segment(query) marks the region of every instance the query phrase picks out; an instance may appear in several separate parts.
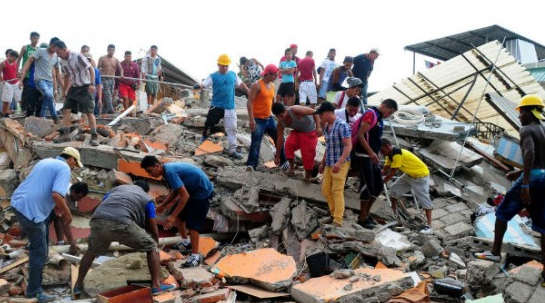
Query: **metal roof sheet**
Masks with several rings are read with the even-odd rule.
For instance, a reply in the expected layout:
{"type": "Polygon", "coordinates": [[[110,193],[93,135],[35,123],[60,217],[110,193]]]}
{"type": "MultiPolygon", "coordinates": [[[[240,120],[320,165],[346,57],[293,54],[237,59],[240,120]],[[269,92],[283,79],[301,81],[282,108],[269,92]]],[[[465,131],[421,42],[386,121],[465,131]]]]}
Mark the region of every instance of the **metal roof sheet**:
{"type": "Polygon", "coordinates": [[[535,80],[538,82],[545,82],[545,67],[540,67],[542,68],[532,68],[528,69],[528,70],[533,77],[534,75],[535,80]]]}
{"type": "Polygon", "coordinates": [[[383,99],[391,98],[402,104],[425,105],[431,112],[437,115],[462,122],[469,122],[473,120],[473,116],[476,112],[476,122],[489,122],[501,127],[513,135],[517,135],[517,130],[513,125],[512,121],[507,121],[505,116],[500,115],[497,108],[490,105],[484,98],[486,93],[495,93],[515,104],[523,95],[532,93],[545,97],[545,90],[535,81],[534,77],[509,54],[498,41],[493,41],[464,53],[432,68],[403,79],[392,86],[369,97],[369,104],[379,104],[383,99]],[[492,73],[494,62],[496,63],[492,73]],[[490,77],[490,83],[486,83],[490,77]]]}
{"type": "Polygon", "coordinates": [[[427,41],[406,46],[405,49],[414,52],[445,61],[448,60],[469,50],[495,40],[502,41],[506,37],[506,41],[518,39],[534,44],[536,49],[538,60],[545,59],[545,46],[525,37],[497,25],[493,25],[488,27],[469,31],[437,39],[427,41]]]}

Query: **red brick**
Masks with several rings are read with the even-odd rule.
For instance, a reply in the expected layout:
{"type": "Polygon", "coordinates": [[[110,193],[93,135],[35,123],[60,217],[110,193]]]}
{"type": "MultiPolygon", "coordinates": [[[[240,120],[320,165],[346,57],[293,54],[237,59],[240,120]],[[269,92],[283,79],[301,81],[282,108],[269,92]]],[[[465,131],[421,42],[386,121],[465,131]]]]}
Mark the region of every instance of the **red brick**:
{"type": "Polygon", "coordinates": [[[224,289],[220,289],[216,291],[199,295],[192,298],[190,302],[193,303],[214,303],[222,300],[226,300],[229,296],[230,292],[230,289],[226,288],[224,289]]]}

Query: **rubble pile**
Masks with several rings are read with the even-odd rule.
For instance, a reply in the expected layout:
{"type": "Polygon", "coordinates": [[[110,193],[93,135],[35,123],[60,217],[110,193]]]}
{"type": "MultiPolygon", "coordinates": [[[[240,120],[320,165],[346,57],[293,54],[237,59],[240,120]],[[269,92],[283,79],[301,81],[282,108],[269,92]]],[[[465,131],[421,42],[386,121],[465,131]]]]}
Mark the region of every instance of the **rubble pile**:
{"type": "MultiPolygon", "coordinates": [[[[214,183],[215,193],[199,250],[205,262],[196,268],[179,268],[186,257],[172,247],[180,238],[166,232],[160,240],[162,273],[165,283],[175,284],[178,289],[152,298],[156,302],[348,302],[398,302],[409,293],[416,294],[416,285],[423,281],[425,292],[419,292],[427,302],[460,302],[462,296],[442,291],[434,281],[441,281],[457,289],[467,298],[480,298],[500,294],[508,302],[539,302],[545,292],[539,286],[540,263],[520,266],[520,260],[539,259],[539,246],[515,241],[505,243],[507,255],[520,259],[510,263],[512,268],[500,268],[500,264],[474,258],[473,253],[489,248],[493,239],[480,236],[488,231],[474,222],[486,199],[504,193],[509,186],[495,163],[456,142],[462,132],[471,132],[461,123],[451,122],[450,136],[439,135],[430,129],[413,132],[401,130],[409,127],[398,124],[384,128],[401,147],[411,149],[427,163],[432,172],[433,222],[434,235],[422,235],[417,231],[426,224],[422,212],[409,195],[400,206],[401,218],[397,222],[390,208],[386,192],[376,202],[371,211],[378,224],[375,229],[366,229],[357,224],[359,201],[357,178],[348,177],[345,193],[346,209],[343,227],[334,226],[320,185],[303,181],[302,174],[288,179],[274,164],[274,144],[267,138],[263,139],[260,157],[261,166],[255,171],[245,169],[244,160],[234,160],[226,156],[227,139],[221,128],[205,142],[199,144],[207,110],[207,100],[193,99],[190,90],[182,100],[163,99],[139,117],[126,117],[113,124],[110,118],[98,117],[100,146],[92,147],[86,122],[74,116],[70,142],[57,144],[52,141],[58,134],[58,125],[40,118],[7,118],[0,120],[0,137],[4,150],[0,154],[0,241],[0,300],[23,295],[28,258],[23,251],[28,242],[21,232],[9,204],[9,197],[38,160],[57,155],[64,147],[71,146],[79,149],[85,167],[73,174],[72,179],[89,183],[90,195],[71,208],[75,216],[72,225],[79,242],[80,253],[86,249],[85,239],[89,234],[88,219],[104,195],[116,184],[129,184],[138,179],[146,178],[151,184],[150,194],[153,198],[169,194],[164,181],[150,177],[140,166],[141,159],[147,154],[158,155],[164,162],[177,161],[191,162],[202,167],[214,183]],[[404,135],[393,137],[397,129],[404,135]]],[[[121,303],[124,294],[142,292],[137,285],[150,286],[145,254],[130,252],[127,247],[111,245],[109,256],[97,259],[94,268],[85,279],[86,297],[119,297],[121,303]]],[[[79,256],[66,255],[67,246],[51,246],[50,261],[44,272],[44,283],[49,291],[62,295],[68,302],[79,256]]],[[[237,136],[241,152],[245,154],[251,142],[245,106],[237,109],[239,127],[237,136]]],[[[324,146],[319,142],[317,160],[322,158],[324,146]]]]}

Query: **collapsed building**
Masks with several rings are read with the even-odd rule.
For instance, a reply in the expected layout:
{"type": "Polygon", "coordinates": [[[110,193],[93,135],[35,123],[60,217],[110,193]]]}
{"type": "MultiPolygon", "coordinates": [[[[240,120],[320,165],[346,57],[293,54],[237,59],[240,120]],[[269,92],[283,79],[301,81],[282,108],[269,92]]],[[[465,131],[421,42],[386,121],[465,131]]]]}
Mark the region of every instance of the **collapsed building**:
{"type": "MultiPolygon", "coordinates": [[[[369,98],[370,105],[390,97],[403,105],[393,117],[385,122],[385,134],[398,146],[412,150],[430,166],[432,183],[430,190],[434,201],[433,220],[434,236],[422,235],[417,232],[426,222],[411,194],[400,207],[400,222],[396,221],[390,208],[387,188],[371,211],[380,225],[371,231],[356,224],[359,207],[358,179],[348,177],[345,191],[346,209],[343,227],[334,227],[320,185],[286,177],[274,163],[274,144],[267,136],[262,141],[259,169],[248,172],[241,161],[228,159],[223,151],[227,143],[222,128],[203,143],[199,143],[208,107],[209,92],[199,92],[180,85],[163,94],[157,104],[136,117],[117,118],[105,116],[97,117],[100,147],[91,146],[86,122],[73,115],[72,142],[56,144],[52,141],[59,133],[52,121],[30,117],[0,119],[0,141],[6,151],[0,152],[1,241],[0,302],[14,299],[24,293],[28,258],[22,249],[27,243],[9,206],[9,196],[40,159],[55,156],[68,146],[78,148],[85,167],[73,173],[72,179],[89,183],[90,195],[71,207],[74,214],[72,228],[81,251],[85,251],[90,216],[105,194],[116,184],[126,184],[145,178],[151,185],[150,195],[154,198],[169,193],[163,180],[152,178],[139,166],[143,156],[157,155],[163,162],[184,161],[199,165],[214,183],[216,192],[201,239],[200,252],[204,257],[204,264],[194,268],[180,268],[185,256],[170,248],[180,238],[169,231],[161,231],[160,251],[163,279],[179,289],[151,298],[145,256],[117,243],[111,245],[109,255],[98,258],[85,280],[86,301],[114,302],[457,302],[484,299],[494,302],[540,302],[545,291],[539,285],[542,264],[538,262],[540,249],[537,234],[529,229],[527,217],[518,216],[510,223],[504,244],[505,259],[500,263],[474,259],[473,253],[489,248],[493,240],[494,209],[486,200],[505,194],[511,185],[504,177],[505,172],[522,164],[516,134],[520,127],[514,107],[520,96],[531,93],[545,97],[545,90],[510,52],[504,39],[490,36],[490,41],[464,43],[465,49],[454,49],[441,64],[402,80],[369,98]]],[[[50,248],[50,260],[44,272],[44,284],[69,302],[80,256],[69,255],[67,246],[57,245],[50,248]]],[[[238,140],[242,149],[248,149],[251,140],[244,98],[237,98],[238,140]]],[[[441,42],[423,42],[440,54],[452,39],[441,42]]],[[[492,26],[462,36],[491,31],[501,36],[502,27],[492,26]]],[[[325,148],[322,139],[317,148],[316,162],[321,161],[325,148]]],[[[536,44],[540,55],[543,47],[536,44]]]]}

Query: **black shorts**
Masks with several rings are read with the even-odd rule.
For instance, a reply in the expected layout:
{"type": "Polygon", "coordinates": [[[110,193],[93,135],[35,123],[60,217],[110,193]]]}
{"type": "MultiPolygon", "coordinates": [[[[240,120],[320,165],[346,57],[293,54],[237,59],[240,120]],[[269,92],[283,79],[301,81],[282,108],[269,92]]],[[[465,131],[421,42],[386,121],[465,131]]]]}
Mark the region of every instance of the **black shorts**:
{"type": "Polygon", "coordinates": [[[205,126],[209,126],[210,127],[216,125],[223,118],[224,118],[225,109],[216,107],[211,107],[209,110],[205,123],[205,126]]]}
{"type": "Polygon", "coordinates": [[[86,114],[94,112],[94,97],[89,93],[88,89],[89,85],[85,85],[80,87],[70,87],[67,94],[63,107],[63,110],[70,109],[72,113],[76,113],[80,112],[86,114]]]}
{"type": "Polygon", "coordinates": [[[378,197],[381,193],[383,189],[383,185],[381,171],[379,165],[371,162],[369,157],[354,157],[353,161],[355,162],[358,169],[358,174],[360,182],[360,200],[368,200],[372,197],[378,197]]]}
{"type": "Polygon", "coordinates": [[[288,82],[286,83],[281,83],[277,92],[278,95],[282,97],[287,96],[287,97],[291,97],[295,95],[294,83],[292,82],[288,82]]]}
{"type": "Polygon", "coordinates": [[[178,216],[178,218],[186,223],[186,227],[189,229],[200,231],[205,221],[208,211],[210,207],[210,202],[213,196],[213,193],[210,197],[203,199],[195,199],[191,198],[187,201],[186,205],[182,211],[178,216]]]}

